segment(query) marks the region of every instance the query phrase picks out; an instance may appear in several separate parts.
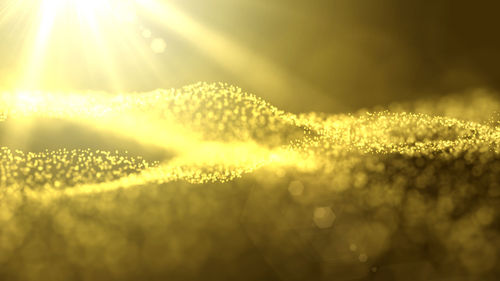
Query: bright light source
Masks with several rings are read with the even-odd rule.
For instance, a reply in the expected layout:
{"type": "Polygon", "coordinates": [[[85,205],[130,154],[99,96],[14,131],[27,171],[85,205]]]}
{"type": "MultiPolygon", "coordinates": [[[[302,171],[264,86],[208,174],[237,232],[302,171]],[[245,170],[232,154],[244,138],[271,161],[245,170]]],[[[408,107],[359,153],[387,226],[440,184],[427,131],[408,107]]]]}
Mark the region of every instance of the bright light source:
{"type": "MultiPolygon", "coordinates": [[[[144,57],[146,66],[149,60],[153,60],[154,52],[164,52],[164,46],[155,42],[153,51],[151,40],[142,36],[143,28],[138,19],[136,11],[138,5],[136,0],[29,0],[25,1],[7,0],[12,2],[5,5],[9,8],[8,13],[0,13],[0,24],[9,24],[27,30],[23,58],[19,58],[24,62],[19,84],[21,89],[38,89],[41,85],[52,84],[55,89],[67,82],[61,79],[62,74],[74,72],[79,69],[93,68],[103,73],[113,88],[118,88],[121,83],[117,73],[123,71],[119,66],[124,57],[144,57]],[[28,14],[25,18],[16,19],[15,14],[28,14]],[[2,17],[9,14],[9,19],[2,17]],[[151,55],[149,59],[147,53],[151,55]]],[[[75,72],[74,76],[81,75],[75,72]]]]}
{"type": "Polygon", "coordinates": [[[164,52],[166,48],[166,44],[164,40],[160,38],[156,38],[152,40],[151,45],[151,49],[156,53],[162,53],[164,52]]]}
{"type": "MultiPolygon", "coordinates": [[[[145,85],[149,88],[165,86],[176,79],[176,75],[183,67],[186,74],[194,71],[187,62],[193,59],[185,55],[195,50],[215,63],[240,77],[246,83],[253,83],[259,88],[270,89],[270,92],[286,92],[290,85],[289,81],[297,81],[289,73],[265,57],[229,38],[223,33],[207,25],[179,9],[168,1],[154,0],[0,0],[0,28],[4,28],[11,33],[22,33],[22,47],[16,59],[19,63],[14,76],[8,80],[18,90],[72,91],[82,89],[96,89],[114,92],[130,91],[145,85]],[[186,42],[193,45],[193,50],[182,50],[186,42]],[[146,19],[153,26],[145,26],[146,19]],[[175,40],[166,36],[176,36],[175,40]]],[[[314,89],[303,83],[298,82],[293,85],[315,95],[314,89]]]]}

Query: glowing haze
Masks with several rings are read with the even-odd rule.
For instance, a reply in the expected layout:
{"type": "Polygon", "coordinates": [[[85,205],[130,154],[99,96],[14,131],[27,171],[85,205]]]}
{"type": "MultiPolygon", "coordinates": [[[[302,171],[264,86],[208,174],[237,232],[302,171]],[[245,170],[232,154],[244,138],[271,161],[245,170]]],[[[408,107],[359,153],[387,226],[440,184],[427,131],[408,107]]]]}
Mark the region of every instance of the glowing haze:
{"type": "Polygon", "coordinates": [[[33,90],[60,91],[105,90],[113,93],[134,91],[138,89],[152,90],[158,87],[182,86],[178,82],[183,72],[192,73],[189,83],[213,79],[195,74],[215,72],[201,69],[215,66],[237,77],[240,83],[256,85],[267,89],[270,94],[289,89],[301,89],[311,95],[318,95],[317,90],[298,79],[272,61],[212,28],[204,24],[198,19],[184,12],[169,2],[153,0],[106,0],[102,1],[52,0],[34,0],[16,1],[10,0],[0,4],[0,29],[17,48],[7,47],[12,56],[7,75],[0,80],[0,87],[4,90],[33,90]],[[192,50],[213,63],[198,62],[193,64],[192,50]]]}
{"type": "Polygon", "coordinates": [[[119,67],[122,67],[117,57],[124,56],[140,57],[145,61],[144,68],[153,58],[153,52],[148,48],[149,44],[141,34],[142,27],[136,16],[136,9],[141,1],[125,0],[88,0],[84,1],[70,0],[26,0],[24,1],[6,1],[0,8],[0,27],[8,28],[17,36],[26,39],[19,45],[22,49],[22,67],[11,77],[10,82],[15,88],[28,89],[38,89],[42,85],[48,85],[52,88],[66,88],[71,81],[63,81],[61,73],[68,72],[94,71],[101,68],[106,74],[106,82],[117,88],[120,86],[119,67]]]}

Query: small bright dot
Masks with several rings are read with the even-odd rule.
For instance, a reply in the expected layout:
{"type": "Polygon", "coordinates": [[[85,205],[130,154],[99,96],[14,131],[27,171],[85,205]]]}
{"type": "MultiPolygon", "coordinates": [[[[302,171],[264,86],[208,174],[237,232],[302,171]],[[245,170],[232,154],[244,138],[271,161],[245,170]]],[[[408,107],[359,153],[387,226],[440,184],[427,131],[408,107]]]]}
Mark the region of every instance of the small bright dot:
{"type": "Polygon", "coordinates": [[[144,29],[142,32],[142,36],[145,38],[150,38],[152,35],[151,31],[147,29],[144,29]]]}
{"type": "Polygon", "coordinates": [[[42,100],[40,97],[33,93],[22,92],[17,95],[18,101],[22,104],[27,105],[31,105],[33,106],[39,104],[42,100]]]}
{"type": "Polygon", "coordinates": [[[151,48],[153,52],[158,53],[162,53],[164,52],[166,48],[166,44],[164,40],[160,38],[156,38],[152,40],[151,44],[151,48]]]}
{"type": "Polygon", "coordinates": [[[296,196],[300,196],[303,192],[304,188],[303,184],[299,181],[292,181],[290,184],[288,189],[291,195],[296,196]]]}
{"type": "Polygon", "coordinates": [[[313,220],[317,227],[322,228],[322,229],[331,227],[336,218],[335,214],[333,212],[330,207],[319,207],[314,210],[313,219],[313,220]]]}
{"type": "Polygon", "coordinates": [[[278,168],[277,167],[276,172],[277,177],[282,178],[286,175],[286,171],[284,169],[280,169],[278,168]]]}
{"type": "Polygon", "coordinates": [[[357,250],[357,245],[355,244],[350,244],[349,249],[354,252],[355,251],[357,250]]]}
{"type": "Polygon", "coordinates": [[[363,253],[359,255],[359,261],[364,263],[365,262],[366,262],[368,258],[366,254],[363,253]]]}

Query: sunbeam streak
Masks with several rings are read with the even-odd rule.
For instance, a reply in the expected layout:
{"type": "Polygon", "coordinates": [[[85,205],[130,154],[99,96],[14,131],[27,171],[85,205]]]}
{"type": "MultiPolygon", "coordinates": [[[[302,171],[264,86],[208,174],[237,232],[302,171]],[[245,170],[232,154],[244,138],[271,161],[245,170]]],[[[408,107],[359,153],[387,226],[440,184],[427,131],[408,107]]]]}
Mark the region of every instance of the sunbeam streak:
{"type": "Polygon", "coordinates": [[[461,4],[461,0],[420,1],[284,0],[0,0],[0,280],[39,281],[236,280],[240,281],[409,280],[500,280],[500,109],[498,69],[500,42],[495,36],[495,9],[482,8],[474,17],[474,3],[461,4]]]}
{"type": "Polygon", "coordinates": [[[71,87],[72,83],[63,77],[77,77],[81,73],[91,71],[101,75],[101,79],[105,80],[111,90],[118,91],[123,89],[126,78],[123,62],[123,57],[133,58],[140,57],[143,63],[140,67],[145,70],[154,68],[154,53],[150,48],[151,43],[146,41],[141,33],[144,28],[141,24],[136,12],[140,8],[135,0],[31,0],[17,1],[7,0],[0,7],[0,28],[10,29],[24,38],[19,50],[21,54],[19,60],[24,62],[13,83],[16,89],[28,89],[35,90],[47,87],[57,89],[71,87]]]}

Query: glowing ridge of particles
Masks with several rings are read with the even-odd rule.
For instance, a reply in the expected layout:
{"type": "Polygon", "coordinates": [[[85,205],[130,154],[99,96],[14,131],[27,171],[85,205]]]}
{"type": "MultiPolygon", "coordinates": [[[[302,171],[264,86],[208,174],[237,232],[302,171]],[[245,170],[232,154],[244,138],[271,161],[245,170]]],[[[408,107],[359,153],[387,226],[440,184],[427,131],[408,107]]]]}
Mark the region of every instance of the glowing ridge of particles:
{"type": "Polygon", "coordinates": [[[60,94],[40,93],[4,94],[0,96],[0,115],[4,121],[28,118],[49,118],[70,120],[126,137],[147,145],[155,145],[176,153],[175,157],[166,161],[150,163],[143,159],[117,153],[87,149],[46,151],[39,153],[16,151],[5,148],[0,149],[0,187],[3,192],[22,189],[27,195],[36,197],[70,195],[99,192],[148,184],[183,180],[192,183],[227,182],[263,167],[289,167],[311,173],[338,171],[352,166],[364,155],[399,155],[407,157],[442,158],[475,157],[480,153],[484,163],[490,158],[498,157],[500,150],[500,126],[441,116],[433,116],[419,113],[393,112],[386,111],[348,115],[330,115],[314,113],[296,115],[282,111],[263,100],[236,87],[221,83],[198,83],[178,89],[161,90],[140,94],[124,94],[113,96],[102,94],[60,94]]]}

